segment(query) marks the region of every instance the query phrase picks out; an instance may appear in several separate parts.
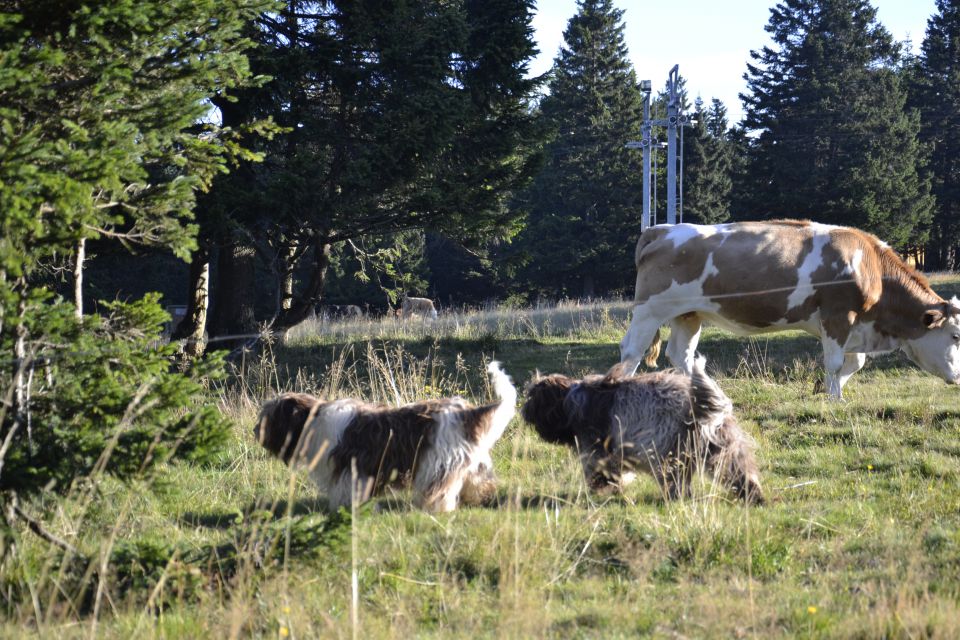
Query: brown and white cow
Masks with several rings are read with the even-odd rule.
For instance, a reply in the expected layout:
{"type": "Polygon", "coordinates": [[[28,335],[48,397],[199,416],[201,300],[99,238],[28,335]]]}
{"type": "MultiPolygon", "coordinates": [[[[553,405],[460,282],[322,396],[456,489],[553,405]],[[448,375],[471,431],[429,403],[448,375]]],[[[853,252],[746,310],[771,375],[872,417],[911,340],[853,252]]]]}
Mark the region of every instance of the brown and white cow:
{"type": "Polygon", "coordinates": [[[437,320],[437,312],[433,302],[429,299],[416,297],[405,297],[401,300],[400,318],[404,319],[415,316],[419,316],[425,319],[437,320]]]}
{"type": "Polygon", "coordinates": [[[827,390],[832,397],[841,398],[844,383],[865,364],[867,355],[901,349],[917,366],[952,383],[960,383],[960,302],[955,297],[948,303],[933,291],[925,277],[903,262],[893,250],[874,236],[860,230],[805,221],[783,220],[706,226],[687,224],[654,226],[640,235],[635,254],[637,276],[632,323],[621,343],[621,361],[631,373],[637,369],[649,345],[647,364],[654,367],[660,350],[660,325],[669,324],[672,329],[666,352],[673,365],[690,374],[703,322],[744,335],[800,328],[822,340],[827,390]]]}

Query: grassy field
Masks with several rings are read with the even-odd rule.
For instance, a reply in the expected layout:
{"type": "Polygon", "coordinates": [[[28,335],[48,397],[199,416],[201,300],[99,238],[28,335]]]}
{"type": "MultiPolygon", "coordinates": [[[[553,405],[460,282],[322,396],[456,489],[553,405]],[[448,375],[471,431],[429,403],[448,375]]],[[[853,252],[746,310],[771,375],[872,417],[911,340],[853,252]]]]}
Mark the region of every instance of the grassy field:
{"type": "MultiPolygon", "coordinates": [[[[498,506],[433,516],[411,509],[405,494],[388,495],[351,513],[326,514],[322,497],[302,474],[291,474],[256,445],[250,433],[260,401],[282,390],[305,390],[329,397],[356,396],[395,403],[454,393],[481,401],[490,397],[482,366],[495,356],[521,387],[535,371],[579,374],[605,370],[616,361],[629,305],[599,305],[538,310],[505,310],[443,317],[435,324],[383,322],[301,328],[291,341],[245,361],[241,377],[210,392],[237,427],[218,464],[203,468],[171,464],[150,489],[106,481],[59,504],[26,506],[54,513],[43,526],[79,549],[84,559],[63,554],[27,531],[3,567],[4,636],[131,637],[405,638],[420,637],[727,637],[956,638],[960,627],[960,393],[891,354],[873,362],[849,382],[843,404],[812,393],[820,373],[818,341],[793,332],[750,340],[707,329],[700,349],[757,445],[768,505],[749,509],[702,481],[691,499],[665,504],[655,483],[644,476],[621,496],[600,499],[587,493],[573,454],[543,443],[517,418],[493,452],[501,481],[498,506]]],[[[949,295],[960,288],[960,280],[935,278],[935,288],[949,295]]]]}

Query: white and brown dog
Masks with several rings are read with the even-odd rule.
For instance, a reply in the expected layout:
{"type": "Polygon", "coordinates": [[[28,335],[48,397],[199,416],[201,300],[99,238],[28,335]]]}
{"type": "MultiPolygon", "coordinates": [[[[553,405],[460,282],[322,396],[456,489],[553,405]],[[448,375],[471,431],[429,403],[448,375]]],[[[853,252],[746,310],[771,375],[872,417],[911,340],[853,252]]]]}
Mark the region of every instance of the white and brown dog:
{"type": "Polygon", "coordinates": [[[441,512],[452,511],[459,503],[480,504],[494,495],[496,481],[490,452],[515,414],[517,393],[509,378],[495,361],[487,367],[498,402],[476,407],[459,397],[428,401],[397,407],[349,399],[327,402],[306,394],[288,393],[265,403],[253,433],[265,448],[288,464],[308,466],[311,477],[327,496],[332,509],[369,499],[391,484],[412,485],[416,504],[428,511],[441,512]]]}
{"type": "Polygon", "coordinates": [[[567,445],[578,450],[587,483],[594,490],[620,489],[635,477],[634,471],[641,470],[651,474],[659,483],[668,499],[689,494],[692,473],[700,466],[713,473],[715,479],[733,488],[739,497],[753,504],[763,503],[763,499],[751,439],[742,431],[732,413],[732,404],[716,383],[705,374],[703,358],[697,358],[691,378],[667,371],[626,377],[618,364],[605,376],[597,375],[578,380],[561,375],[537,376],[526,390],[527,399],[522,409],[523,418],[534,425],[541,438],[549,442],[567,445]]]}

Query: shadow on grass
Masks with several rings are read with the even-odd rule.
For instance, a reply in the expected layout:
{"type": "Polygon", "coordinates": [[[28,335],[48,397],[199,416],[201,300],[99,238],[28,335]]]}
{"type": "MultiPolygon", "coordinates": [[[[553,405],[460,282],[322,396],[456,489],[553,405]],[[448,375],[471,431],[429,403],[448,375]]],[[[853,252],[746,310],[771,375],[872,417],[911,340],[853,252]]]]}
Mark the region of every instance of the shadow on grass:
{"type": "Polygon", "coordinates": [[[378,354],[401,347],[404,352],[417,359],[433,358],[447,371],[454,371],[459,361],[468,364],[467,374],[473,384],[480,384],[486,377],[482,365],[485,359],[498,359],[517,385],[525,383],[535,371],[579,375],[589,372],[605,371],[619,360],[619,349],[617,344],[595,344],[572,341],[546,342],[530,339],[501,339],[482,337],[476,340],[442,339],[357,340],[321,346],[305,344],[284,345],[275,347],[273,352],[277,363],[276,381],[282,389],[290,387],[302,370],[321,375],[346,352],[346,366],[353,368],[360,380],[370,376],[366,352],[370,344],[378,354]]]}
{"type": "MultiPolygon", "coordinates": [[[[500,360],[518,387],[526,383],[536,370],[542,373],[560,373],[577,377],[590,373],[603,373],[619,361],[619,345],[615,342],[583,342],[576,339],[501,338],[493,334],[485,334],[473,339],[442,337],[425,337],[385,339],[353,339],[319,345],[306,343],[273,346],[276,369],[272,382],[282,388],[292,388],[304,373],[320,378],[337,362],[352,370],[359,380],[370,379],[368,349],[373,349],[379,356],[388,353],[394,358],[397,349],[417,360],[432,360],[447,372],[455,371],[465,363],[467,380],[476,388],[484,382],[483,360],[494,358],[500,360]]],[[[709,373],[723,377],[740,377],[750,374],[780,383],[802,376],[809,377],[814,385],[822,376],[822,347],[818,339],[793,332],[752,337],[740,337],[708,329],[697,348],[707,359],[709,373]]],[[[871,359],[866,366],[866,371],[893,371],[915,367],[901,354],[887,354],[871,359]]],[[[658,369],[671,366],[665,355],[660,356],[658,369]]]]}
{"type": "Polygon", "coordinates": [[[266,504],[261,501],[247,505],[243,510],[226,511],[210,513],[184,512],[179,519],[179,523],[197,527],[226,530],[236,527],[252,520],[267,521],[275,521],[290,516],[297,517],[315,514],[325,514],[330,513],[327,500],[322,498],[313,498],[309,499],[299,499],[291,503],[283,499],[266,504]]]}

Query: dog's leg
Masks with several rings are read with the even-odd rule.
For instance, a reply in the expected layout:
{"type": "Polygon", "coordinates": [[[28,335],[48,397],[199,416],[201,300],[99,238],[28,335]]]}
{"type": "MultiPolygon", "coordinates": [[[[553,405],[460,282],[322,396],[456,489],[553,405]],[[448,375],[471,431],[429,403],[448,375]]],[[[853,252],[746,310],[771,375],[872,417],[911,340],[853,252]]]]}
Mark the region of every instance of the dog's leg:
{"type": "Polygon", "coordinates": [[[492,470],[485,467],[476,472],[469,474],[465,479],[459,497],[460,502],[466,505],[475,506],[479,506],[489,504],[496,495],[496,478],[492,470]]]}
{"type": "Polygon", "coordinates": [[[429,512],[444,513],[452,511],[456,509],[465,478],[465,473],[458,473],[441,479],[425,492],[419,492],[415,499],[417,506],[429,512]]]}
{"type": "Polygon", "coordinates": [[[694,467],[693,461],[686,456],[670,452],[665,459],[660,460],[651,465],[652,473],[659,483],[666,499],[673,500],[685,497],[690,497],[692,486],[692,478],[694,467]]]}
{"type": "Polygon", "coordinates": [[[374,478],[369,476],[358,476],[355,485],[352,481],[350,473],[343,473],[332,486],[328,494],[328,502],[331,510],[335,510],[342,506],[351,506],[355,495],[359,504],[365,502],[371,497],[374,487],[374,478]]]}
{"type": "Polygon", "coordinates": [[[612,466],[613,462],[602,448],[598,450],[593,449],[581,453],[580,458],[586,484],[590,491],[603,495],[622,491],[619,473],[612,466]]]}
{"type": "Polygon", "coordinates": [[[459,499],[461,503],[474,506],[488,504],[496,494],[497,479],[493,469],[492,460],[487,456],[485,460],[480,462],[465,475],[463,486],[460,493],[459,499]]]}
{"type": "Polygon", "coordinates": [[[715,478],[732,489],[739,498],[750,504],[759,505],[764,503],[757,465],[749,439],[736,423],[726,422],[719,432],[723,446],[712,449],[707,463],[715,478]]]}

